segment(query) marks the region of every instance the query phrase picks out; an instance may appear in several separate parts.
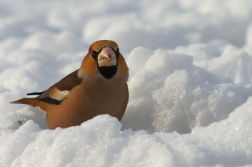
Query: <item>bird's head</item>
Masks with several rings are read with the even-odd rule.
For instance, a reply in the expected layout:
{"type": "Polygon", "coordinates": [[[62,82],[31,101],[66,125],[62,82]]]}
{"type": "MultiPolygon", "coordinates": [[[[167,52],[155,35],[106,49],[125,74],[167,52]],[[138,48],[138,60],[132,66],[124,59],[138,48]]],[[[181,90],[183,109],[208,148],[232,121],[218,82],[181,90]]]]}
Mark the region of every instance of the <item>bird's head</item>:
{"type": "Polygon", "coordinates": [[[86,55],[78,72],[78,76],[81,78],[100,76],[106,79],[110,79],[117,76],[125,79],[126,81],[128,78],[128,68],[126,63],[124,59],[119,50],[118,45],[114,41],[106,40],[101,40],[93,43],[89,48],[87,55],[86,55]]]}

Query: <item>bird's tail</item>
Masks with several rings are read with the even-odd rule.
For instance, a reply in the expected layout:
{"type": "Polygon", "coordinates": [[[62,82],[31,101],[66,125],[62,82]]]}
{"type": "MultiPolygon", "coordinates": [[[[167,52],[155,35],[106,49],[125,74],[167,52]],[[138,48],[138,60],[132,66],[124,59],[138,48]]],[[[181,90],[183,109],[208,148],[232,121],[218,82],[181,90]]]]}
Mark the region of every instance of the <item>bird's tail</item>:
{"type": "Polygon", "coordinates": [[[25,104],[30,105],[34,107],[38,107],[45,111],[46,111],[47,107],[47,104],[46,103],[35,98],[23,98],[13,101],[9,102],[15,104],[25,104]]]}

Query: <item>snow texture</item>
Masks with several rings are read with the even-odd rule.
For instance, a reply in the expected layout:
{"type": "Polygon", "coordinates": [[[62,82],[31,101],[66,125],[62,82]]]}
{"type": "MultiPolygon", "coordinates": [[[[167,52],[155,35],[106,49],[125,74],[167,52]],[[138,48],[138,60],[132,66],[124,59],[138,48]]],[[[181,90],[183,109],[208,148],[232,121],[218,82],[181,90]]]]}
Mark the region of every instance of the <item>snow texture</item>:
{"type": "Polygon", "coordinates": [[[227,166],[252,167],[252,16],[252,0],[225,0],[221,1],[213,0],[168,0],[148,1],[144,0],[134,1],[104,1],[100,0],[94,1],[89,0],[81,1],[48,1],[16,0],[8,1],[0,0],[0,117],[0,167],[27,167],[34,166],[63,167],[95,166],[104,167],[149,167],[223,167],[227,166]],[[27,93],[35,91],[43,91],[66,75],[78,68],[90,44],[99,39],[110,39],[117,42],[122,53],[126,59],[130,70],[129,87],[130,97],[126,112],[121,122],[114,118],[107,115],[98,116],[78,126],[65,129],[48,130],[44,112],[29,106],[8,104],[13,100],[22,97],[27,93]]]}

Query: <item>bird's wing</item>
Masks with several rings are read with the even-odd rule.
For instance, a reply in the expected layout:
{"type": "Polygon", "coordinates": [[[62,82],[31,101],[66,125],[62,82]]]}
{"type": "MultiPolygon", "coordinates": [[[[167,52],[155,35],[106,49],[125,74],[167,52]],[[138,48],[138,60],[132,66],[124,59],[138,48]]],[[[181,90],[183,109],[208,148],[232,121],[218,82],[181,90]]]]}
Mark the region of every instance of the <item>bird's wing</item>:
{"type": "Polygon", "coordinates": [[[35,98],[37,100],[38,100],[51,104],[55,104],[59,105],[61,102],[67,95],[71,90],[71,89],[80,84],[82,79],[81,79],[77,76],[78,70],[76,70],[68,75],[52,86],[47,90],[42,92],[36,92],[26,94],[28,95],[40,95],[35,98]]]}
{"type": "Polygon", "coordinates": [[[77,74],[78,74],[78,70],[76,70],[68,75],[58,82],[52,86],[47,90],[40,92],[35,92],[26,94],[29,95],[38,95],[37,97],[33,98],[22,98],[11,102],[11,103],[20,104],[27,104],[32,106],[41,108],[42,110],[47,111],[48,106],[51,104],[59,105],[64,99],[71,90],[73,88],[77,86],[81,83],[82,79],[79,78],[77,74]]]}

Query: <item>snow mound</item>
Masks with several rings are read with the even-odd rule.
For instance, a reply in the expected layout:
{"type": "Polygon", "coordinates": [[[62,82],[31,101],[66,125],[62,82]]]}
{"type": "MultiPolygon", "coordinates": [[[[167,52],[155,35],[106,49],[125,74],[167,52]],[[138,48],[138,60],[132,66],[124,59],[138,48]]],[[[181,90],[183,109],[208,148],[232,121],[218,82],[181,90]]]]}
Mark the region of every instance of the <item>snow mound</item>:
{"type": "Polygon", "coordinates": [[[65,129],[58,128],[55,130],[42,130],[32,121],[28,121],[17,130],[0,131],[0,142],[4,144],[0,144],[0,165],[5,166],[96,166],[153,166],[161,167],[172,166],[186,166],[190,167],[199,166],[212,166],[219,164],[230,166],[240,166],[248,163],[252,163],[252,143],[251,145],[252,135],[251,131],[252,127],[252,98],[249,98],[247,102],[238,108],[226,119],[220,122],[212,124],[206,128],[194,128],[191,134],[180,135],[176,132],[172,133],[159,133],[149,134],[144,131],[120,130],[122,125],[118,120],[107,115],[97,117],[78,126],[65,129]]]}
{"type": "MultiPolygon", "coordinates": [[[[166,132],[171,132],[176,131],[180,133],[189,133],[194,127],[201,126],[206,126],[213,122],[219,121],[228,117],[231,112],[246,101],[248,97],[252,95],[252,86],[249,79],[244,85],[227,82],[229,79],[221,79],[222,75],[226,73],[221,69],[216,70],[221,78],[208,71],[193,64],[193,58],[187,55],[179,54],[175,52],[165,52],[161,50],[153,51],[142,48],[135,48],[129,56],[128,60],[128,64],[132,74],[129,83],[130,95],[130,99],[126,113],[122,121],[124,128],[131,128],[135,130],[144,129],[151,133],[159,131],[166,132]]],[[[229,69],[236,67],[239,62],[232,59],[239,57],[241,61],[246,62],[249,66],[248,55],[244,53],[246,56],[240,56],[240,52],[234,52],[232,57],[214,58],[216,66],[224,68],[225,66],[218,66],[219,63],[232,61],[234,64],[228,63],[229,69]]],[[[236,74],[246,74],[245,71],[237,71],[236,74]]],[[[243,78],[249,77],[248,75],[241,77],[243,78]]],[[[246,72],[251,73],[247,68],[246,72]]]]}

